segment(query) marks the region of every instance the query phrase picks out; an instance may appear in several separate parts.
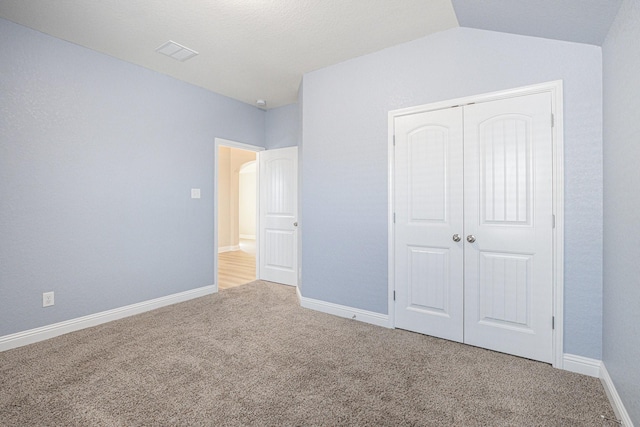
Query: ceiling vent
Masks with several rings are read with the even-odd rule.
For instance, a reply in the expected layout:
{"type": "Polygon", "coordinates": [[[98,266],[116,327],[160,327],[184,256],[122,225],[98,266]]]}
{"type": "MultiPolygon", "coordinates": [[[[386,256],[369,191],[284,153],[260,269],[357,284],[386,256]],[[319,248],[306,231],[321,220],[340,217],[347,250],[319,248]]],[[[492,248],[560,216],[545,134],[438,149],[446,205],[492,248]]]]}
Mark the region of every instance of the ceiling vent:
{"type": "Polygon", "coordinates": [[[156,49],[156,52],[166,55],[179,61],[183,62],[199,54],[198,52],[181,45],[170,40],[162,45],[156,49]]]}

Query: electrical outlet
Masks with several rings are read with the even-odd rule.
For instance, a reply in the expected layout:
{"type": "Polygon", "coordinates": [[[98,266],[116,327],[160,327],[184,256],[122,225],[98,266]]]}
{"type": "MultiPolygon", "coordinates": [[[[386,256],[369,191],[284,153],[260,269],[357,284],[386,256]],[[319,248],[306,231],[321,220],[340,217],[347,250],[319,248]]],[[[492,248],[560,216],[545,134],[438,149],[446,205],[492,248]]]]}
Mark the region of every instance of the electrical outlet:
{"type": "Polygon", "coordinates": [[[54,293],[52,290],[51,292],[47,292],[43,293],[42,297],[43,299],[43,307],[53,306],[54,304],[54,293]]]}
{"type": "Polygon", "coordinates": [[[194,199],[200,199],[201,197],[201,190],[198,188],[192,188],[191,191],[191,198],[194,199]]]}

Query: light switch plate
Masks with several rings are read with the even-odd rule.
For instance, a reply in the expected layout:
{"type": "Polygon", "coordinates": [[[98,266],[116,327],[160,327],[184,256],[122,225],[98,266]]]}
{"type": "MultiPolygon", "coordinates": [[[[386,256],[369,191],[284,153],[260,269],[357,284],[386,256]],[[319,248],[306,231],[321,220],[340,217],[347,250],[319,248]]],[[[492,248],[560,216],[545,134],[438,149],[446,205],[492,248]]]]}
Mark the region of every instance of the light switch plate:
{"type": "Polygon", "coordinates": [[[200,199],[201,197],[201,192],[199,188],[192,188],[191,191],[191,198],[194,199],[200,199]]]}

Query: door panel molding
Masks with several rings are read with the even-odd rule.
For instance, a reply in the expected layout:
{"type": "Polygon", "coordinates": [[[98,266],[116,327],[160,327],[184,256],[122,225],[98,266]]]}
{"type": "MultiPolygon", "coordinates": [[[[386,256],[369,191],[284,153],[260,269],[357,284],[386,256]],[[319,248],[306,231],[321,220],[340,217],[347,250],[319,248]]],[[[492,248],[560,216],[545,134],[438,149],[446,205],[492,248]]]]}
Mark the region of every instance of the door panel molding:
{"type": "MultiPolygon", "coordinates": [[[[394,216],[396,211],[395,202],[395,132],[394,127],[396,119],[403,116],[461,106],[542,93],[550,94],[552,116],[548,118],[553,124],[551,128],[552,136],[552,208],[555,225],[552,231],[553,251],[552,269],[553,281],[553,296],[552,309],[555,327],[552,332],[552,366],[563,369],[563,334],[564,246],[564,204],[563,117],[562,80],[460,98],[392,111],[388,115],[388,284],[388,309],[390,326],[395,327],[396,316],[394,299],[396,287],[395,280],[396,250],[395,246],[396,234],[394,216]]],[[[522,225],[523,211],[515,202],[509,209],[515,209],[507,219],[515,217],[517,225],[522,225]]],[[[509,227],[509,222],[505,221],[501,226],[509,227]]]]}

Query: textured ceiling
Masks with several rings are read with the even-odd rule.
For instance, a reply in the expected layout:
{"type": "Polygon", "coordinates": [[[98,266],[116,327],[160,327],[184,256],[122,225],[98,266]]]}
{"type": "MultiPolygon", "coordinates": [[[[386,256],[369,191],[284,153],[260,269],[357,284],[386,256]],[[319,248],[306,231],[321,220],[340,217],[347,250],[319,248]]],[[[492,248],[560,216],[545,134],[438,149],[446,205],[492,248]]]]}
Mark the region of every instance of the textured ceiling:
{"type": "Polygon", "coordinates": [[[622,0],[221,0],[0,0],[0,16],[50,35],[174,77],[250,104],[265,98],[271,108],[295,102],[300,79],[304,73],[453,27],[463,26],[601,45],[622,0]],[[154,50],[170,39],[199,52],[198,56],[181,63],[154,50]]]}
{"type": "Polygon", "coordinates": [[[450,0],[218,0],[214,1],[194,0],[0,0],[0,16],[51,35],[160,72],[245,102],[254,104],[257,99],[266,99],[270,108],[295,102],[301,77],[304,73],[456,26],[457,22],[450,0]],[[154,49],[171,39],[200,53],[184,63],[156,53],[154,49]]]}

